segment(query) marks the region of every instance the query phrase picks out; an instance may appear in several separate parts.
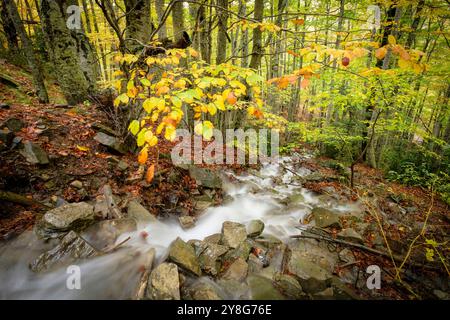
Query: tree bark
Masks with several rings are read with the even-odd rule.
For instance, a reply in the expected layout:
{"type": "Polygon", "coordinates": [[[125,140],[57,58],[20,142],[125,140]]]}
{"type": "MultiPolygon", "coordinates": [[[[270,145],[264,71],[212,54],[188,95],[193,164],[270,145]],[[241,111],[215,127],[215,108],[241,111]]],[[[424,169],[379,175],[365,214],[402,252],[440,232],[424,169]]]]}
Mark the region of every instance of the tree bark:
{"type": "MultiPolygon", "coordinates": [[[[251,59],[249,67],[253,69],[259,69],[263,52],[262,43],[262,32],[258,27],[253,30],[253,45],[251,59]]],[[[264,4],[264,0],[255,0],[254,19],[259,22],[262,22],[263,18],[264,4]]]]}
{"type": "Polygon", "coordinates": [[[79,30],[69,30],[66,24],[67,19],[66,12],[68,6],[77,2],[61,0],[56,1],[46,0],[42,0],[40,13],[47,46],[54,66],[54,70],[57,76],[57,80],[66,99],[69,104],[78,104],[88,99],[91,94],[95,93],[96,89],[97,71],[95,58],[90,44],[86,36],[79,30]]]}
{"type": "Polygon", "coordinates": [[[34,86],[36,90],[38,97],[39,101],[43,103],[48,103],[49,101],[47,91],[45,86],[44,79],[34,52],[33,44],[27,35],[18,11],[16,6],[13,0],[4,0],[9,17],[11,21],[21,40],[26,58],[32,74],[34,86]]]}
{"type": "Polygon", "coordinates": [[[19,50],[18,37],[17,32],[11,19],[9,16],[7,6],[6,8],[7,2],[11,0],[2,0],[1,2],[0,15],[2,22],[2,24],[5,35],[8,45],[8,49],[13,53],[17,53],[19,50]]]}
{"type": "Polygon", "coordinates": [[[173,37],[174,43],[183,37],[183,32],[185,31],[184,22],[184,14],[183,3],[182,1],[178,1],[173,5],[172,9],[173,37]]]}
{"type": "Polygon", "coordinates": [[[217,0],[217,5],[222,8],[216,8],[216,10],[219,22],[218,27],[217,43],[217,47],[216,64],[222,64],[226,59],[228,38],[227,34],[228,14],[225,10],[229,9],[228,8],[228,0],[217,0]]]}
{"type": "Polygon", "coordinates": [[[149,42],[152,28],[150,17],[150,0],[128,0],[124,1],[126,12],[126,36],[127,46],[132,52],[137,47],[141,47],[141,43],[146,44],[149,42]]]}
{"type": "Polygon", "coordinates": [[[160,41],[167,38],[167,29],[165,23],[161,26],[160,27],[165,9],[165,0],[155,0],[155,7],[158,19],[158,26],[160,26],[158,32],[158,37],[160,41]]]}

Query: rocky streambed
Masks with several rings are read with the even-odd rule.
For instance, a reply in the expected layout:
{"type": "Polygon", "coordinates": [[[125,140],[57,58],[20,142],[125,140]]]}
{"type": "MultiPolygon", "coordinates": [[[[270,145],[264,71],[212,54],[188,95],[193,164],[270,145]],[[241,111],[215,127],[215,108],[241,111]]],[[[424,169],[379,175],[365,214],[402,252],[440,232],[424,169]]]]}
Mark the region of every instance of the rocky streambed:
{"type": "Polygon", "coordinates": [[[354,243],[363,243],[363,234],[371,226],[364,222],[365,213],[360,203],[344,201],[335,195],[318,195],[302,187],[302,182],[315,178],[315,174],[307,169],[294,167],[292,158],[284,158],[278,163],[264,165],[260,170],[238,175],[228,172],[223,173],[223,191],[226,195],[222,205],[213,207],[198,201],[204,212],[197,217],[186,216],[157,219],[136,201],[129,201],[126,213],[107,217],[109,202],[63,204],[58,208],[48,211],[36,225],[34,232],[26,232],[14,240],[3,244],[0,250],[0,298],[5,299],[358,299],[360,290],[366,290],[366,271],[360,268],[352,251],[345,247],[338,248],[329,243],[312,239],[294,239],[290,237],[312,228],[321,232],[337,232],[337,238],[354,243]],[[79,268],[79,288],[67,284],[74,279],[69,266],[79,268]],[[342,228],[342,218],[354,220],[354,228],[342,228]],[[98,221],[94,218],[103,212],[106,219],[98,221]]]}

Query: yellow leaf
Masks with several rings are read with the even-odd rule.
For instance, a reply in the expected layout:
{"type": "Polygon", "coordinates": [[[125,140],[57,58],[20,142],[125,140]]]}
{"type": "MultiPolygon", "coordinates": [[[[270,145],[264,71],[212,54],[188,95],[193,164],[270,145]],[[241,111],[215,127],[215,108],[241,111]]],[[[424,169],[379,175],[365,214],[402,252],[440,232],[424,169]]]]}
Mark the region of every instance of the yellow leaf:
{"type": "Polygon", "coordinates": [[[159,134],[157,135],[161,134],[162,130],[163,130],[165,125],[167,125],[163,122],[159,124],[156,130],[156,134],[159,134]]]}
{"type": "Polygon", "coordinates": [[[167,125],[165,131],[165,136],[164,134],[165,139],[169,141],[173,141],[176,137],[176,131],[175,127],[171,125],[167,125]]]}
{"type": "Polygon", "coordinates": [[[378,49],[375,52],[375,57],[379,60],[385,59],[383,58],[385,57],[387,53],[387,49],[384,47],[382,47],[378,49]]]}
{"type": "Polygon", "coordinates": [[[214,103],[210,103],[207,105],[207,109],[209,113],[213,116],[216,114],[217,110],[217,108],[214,103]]]}
{"type": "Polygon", "coordinates": [[[149,140],[151,141],[148,141],[149,146],[151,147],[155,146],[158,142],[158,138],[157,137],[153,135],[151,139],[149,140]]]}
{"type": "Polygon", "coordinates": [[[395,37],[393,35],[389,35],[388,38],[388,43],[391,45],[396,45],[397,42],[396,41],[395,37]]]}
{"type": "Polygon", "coordinates": [[[204,134],[203,133],[203,126],[202,122],[199,122],[196,126],[195,124],[194,130],[195,134],[200,135],[204,134]]]}
{"type": "Polygon", "coordinates": [[[81,151],[86,152],[90,150],[90,148],[85,146],[81,146],[77,145],[77,149],[81,151]]]}

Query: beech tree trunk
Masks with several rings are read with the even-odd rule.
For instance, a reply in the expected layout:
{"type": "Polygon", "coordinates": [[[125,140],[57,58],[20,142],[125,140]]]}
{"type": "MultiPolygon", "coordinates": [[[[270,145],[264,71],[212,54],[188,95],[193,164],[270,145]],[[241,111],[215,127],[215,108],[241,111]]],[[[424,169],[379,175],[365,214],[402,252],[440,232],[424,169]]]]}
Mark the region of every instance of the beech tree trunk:
{"type": "MultiPolygon", "coordinates": [[[[262,32],[258,27],[253,30],[253,45],[251,59],[249,67],[254,69],[258,69],[260,65],[263,52],[262,43],[262,32]]],[[[264,0],[255,0],[254,19],[259,22],[262,22],[263,18],[264,0]]]]}

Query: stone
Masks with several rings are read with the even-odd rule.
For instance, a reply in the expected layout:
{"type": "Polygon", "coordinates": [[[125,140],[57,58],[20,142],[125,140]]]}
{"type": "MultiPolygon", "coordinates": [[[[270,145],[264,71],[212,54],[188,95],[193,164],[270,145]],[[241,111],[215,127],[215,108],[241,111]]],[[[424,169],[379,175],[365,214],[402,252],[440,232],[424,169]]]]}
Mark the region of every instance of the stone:
{"type": "Polygon", "coordinates": [[[241,258],[245,260],[246,261],[247,260],[252,249],[252,244],[247,240],[243,242],[237,247],[238,248],[228,250],[228,252],[224,255],[222,259],[225,264],[228,264],[239,258],[241,258]]]}
{"type": "Polygon", "coordinates": [[[10,148],[13,142],[14,138],[14,133],[12,132],[8,129],[1,129],[0,132],[0,146],[4,146],[6,150],[6,148],[10,148]]]}
{"type": "Polygon", "coordinates": [[[251,220],[247,227],[247,235],[250,237],[257,237],[262,234],[263,231],[265,226],[263,221],[259,220],[251,220]]]}
{"type": "Polygon", "coordinates": [[[117,134],[114,130],[100,123],[94,123],[93,125],[92,123],[92,128],[97,131],[102,133],[107,134],[111,136],[116,136],[117,134]]]}
{"type": "Polygon", "coordinates": [[[75,180],[71,182],[70,185],[75,188],[77,189],[81,189],[83,188],[83,184],[82,182],[78,180],[75,180]]]}
{"type": "Polygon", "coordinates": [[[129,166],[128,163],[122,160],[118,162],[117,166],[120,171],[125,171],[127,170],[129,166]]]}
{"type": "Polygon", "coordinates": [[[285,298],[274,285],[270,279],[257,275],[252,275],[248,277],[247,281],[249,285],[251,293],[252,300],[284,300],[285,298]]]}
{"type": "Polygon", "coordinates": [[[41,220],[36,225],[36,232],[38,236],[45,239],[50,238],[59,237],[61,234],[71,230],[81,230],[94,222],[94,215],[93,206],[85,202],[66,204],[46,212],[41,220]]]}
{"type": "Polygon", "coordinates": [[[263,261],[255,255],[254,254],[250,254],[247,262],[248,264],[248,270],[249,274],[256,274],[258,273],[263,269],[264,265],[263,261]]]}
{"type": "Polygon", "coordinates": [[[49,164],[49,160],[46,152],[39,146],[29,141],[25,141],[23,144],[24,148],[20,152],[26,159],[29,162],[33,164],[49,164]]]}
{"type": "Polygon", "coordinates": [[[187,229],[191,228],[195,226],[195,218],[191,216],[182,216],[178,218],[179,222],[183,229],[187,229]]]}
{"type": "Polygon", "coordinates": [[[347,263],[352,263],[356,261],[355,257],[353,253],[350,249],[346,248],[345,248],[339,252],[338,255],[339,258],[342,262],[347,263]]]}
{"type": "Polygon", "coordinates": [[[227,280],[231,280],[242,281],[246,278],[248,271],[248,265],[244,259],[240,258],[239,258],[229,265],[229,266],[222,275],[221,278],[227,280]]]}
{"type": "Polygon", "coordinates": [[[198,276],[201,276],[201,269],[198,261],[196,256],[194,248],[190,245],[182,240],[181,238],[177,238],[171,245],[169,251],[169,259],[173,262],[182,268],[198,276]]]}
{"type": "Polygon", "coordinates": [[[199,246],[199,251],[201,252],[198,259],[201,269],[206,273],[216,276],[219,272],[221,263],[220,262],[220,257],[224,255],[228,251],[228,247],[221,245],[212,243],[202,242],[199,246]]]}
{"type": "Polygon", "coordinates": [[[128,203],[127,212],[128,217],[132,218],[139,222],[150,222],[158,220],[145,208],[136,200],[132,200],[128,203]]]}
{"type": "Polygon", "coordinates": [[[299,299],[305,295],[303,291],[301,286],[294,276],[289,275],[285,274],[279,274],[274,276],[275,284],[274,282],[275,285],[285,296],[290,297],[294,299],[299,299]]]}
{"type": "Polygon", "coordinates": [[[120,142],[117,138],[109,135],[102,132],[98,132],[94,138],[96,141],[105,146],[122,154],[126,154],[127,153],[127,149],[125,145],[120,142]]]}
{"type": "Polygon", "coordinates": [[[196,300],[224,300],[224,295],[221,291],[218,285],[211,281],[204,279],[200,279],[202,280],[196,282],[188,287],[186,291],[187,291],[187,295],[189,299],[196,300]]]}
{"type": "Polygon", "coordinates": [[[228,299],[235,300],[235,299],[242,300],[248,300],[252,297],[250,297],[249,287],[247,283],[234,280],[217,279],[216,282],[225,293],[226,294],[228,299]]]}
{"type": "Polygon", "coordinates": [[[317,207],[312,210],[312,215],[313,215],[316,226],[320,228],[327,228],[331,227],[336,228],[342,228],[342,226],[339,219],[339,216],[335,213],[329,210],[324,208],[317,207]]]}
{"type": "Polygon", "coordinates": [[[17,118],[10,118],[4,122],[4,124],[10,131],[14,132],[18,132],[23,128],[25,127],[25,123],[21,120],[17,118]]]}
{"type": "Polygon", "coordinates": [[[99,255],[99,252],[75,232],[71,231],[65,235],[57,246],[50,250],[40,255],[34,262],[30,264],[30,269],[35,272],[46,271],[57,265],[72,263],[80,259],[85,259],[99,255]]]}
{"type": "Polygon", "coordinates": [[[137,230],[137,224],[135,220],[131,218],[121,218],[117,219],[113,219],[100,221],[94,224],[89,227],[83,232],[83,236],[91,243],[97,248],[107,251],[107,250],[115,245],[117,239],[121,234],[126,233],[133,232],[137,230]]]}
{"type": "Polygon", "coordinates": [[[219,174],[214,171],[209,169],[201,168],[195,166],[191,166],[190,165],[189,170],[190,177],[196,180],[197,185],[212,189],[217,188],[221,188],[222,186],[222,181],[219,175],[219,174]]]}
{"type": "Polygon", "coordinates": [[[450,300],[450,296],[449,294],[437,289],[432,291],[434,292],[433,293],[438,299],[443,300],[450,300]]]}
{"type": "Polygon", "coordinates": [[[363,237],[352,228],[348,228],[341,230],[337,235],[337,237],[346,241],[358,243],[362,244],[365,242],[364,241],[363,237]]]}
{"type": "Polygon", "coordinates": [[[203,241],[209,243],[219,244],[222,238],[222,234],[220,233],[215,233],[217,234],[213,234],[204,238],[203,241]]]}
{"type": "Polygon", "coordinates": [[[334,293],[334,291],[332,287],[329,287],[324,290],[320,292],[314,294],[313,296],[315,299],[322,300],[329,300],[333,299],[334,293]]]}
{"type": "Polygon", "coordinates": [[[0,109],[10,109],[10,105],[9,105],[5,103],[0,103],[0,109]]]}
{"type": "Polygon", "coordinates": [[[236,222],[225,221],[222,226],[222,236],[221,240],[222,244],[223,244],[232,248],[237,248],[241,243],[245,241],[247,237],[247,233],[246,229],[244,225],[236,222]]]}
{"type": "Polygon", "coordinates": [[[176,265],[172,263],[163,263],[158,266],[151,272],[148,284],[147,291],[147,295],[149,299],[154,300],[180,300],[180,286],[178,269],[176,265]]]}

